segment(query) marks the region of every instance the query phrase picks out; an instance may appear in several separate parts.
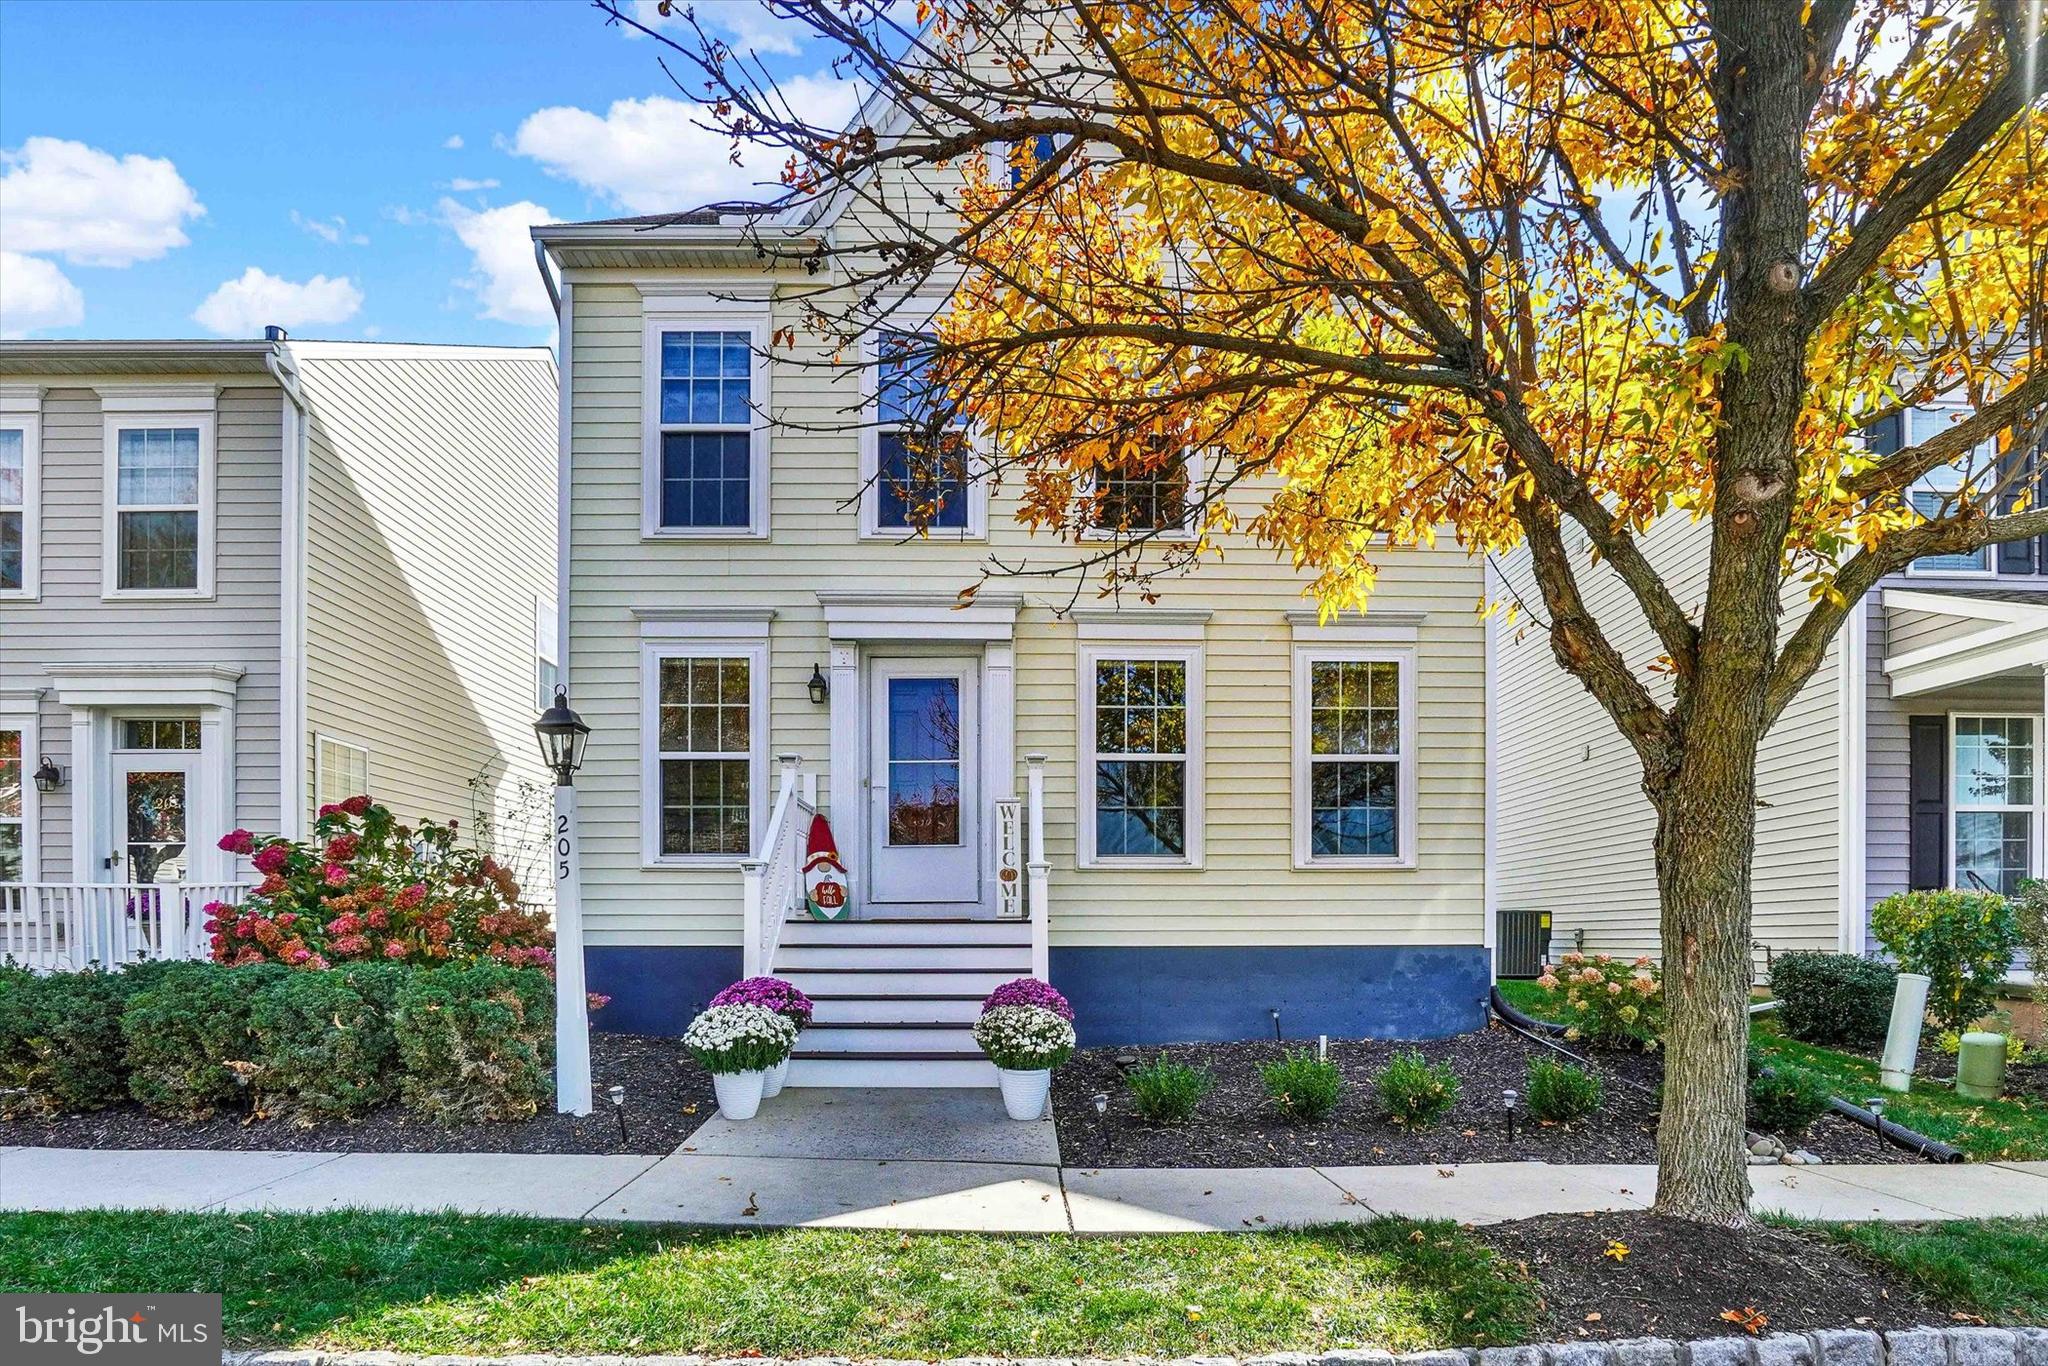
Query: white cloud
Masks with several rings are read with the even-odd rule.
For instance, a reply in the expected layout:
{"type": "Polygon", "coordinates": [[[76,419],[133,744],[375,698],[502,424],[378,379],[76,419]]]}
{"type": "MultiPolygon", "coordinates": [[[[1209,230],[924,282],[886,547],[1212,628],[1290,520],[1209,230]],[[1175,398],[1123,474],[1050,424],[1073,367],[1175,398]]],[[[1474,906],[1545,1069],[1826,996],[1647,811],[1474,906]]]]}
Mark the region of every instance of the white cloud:
{"type": "Polygon", "coordinates": [[[338,323],[356,315],[364,297],[348,277],[315,276],[301,283],[276,277],[252,265],[240,277],[222,283],[192,314],[193,319],[219,336],[255,336],[268,324],[292,327],[338,323]]]}
{"type": "Polygon", "coordinates": [[[467,193],[494,189],[500,187],[500,181],[494,178],[476,179],[457,177],[448,182],[444,188],[455,193],[467,193]]]}
{"type": "Polygon", "coordinates": [[[20,338],[33,331],[76,325],[84,319],[83,295],[56,265],[46,260],[0,249],[0,338],[20,338]]]}
{"type": "Polygon", "coordinates": [[[537,268],[529,227],[557,219],[546,207],[525,200],[494,208],[472,209],[446,197],[439,203],[440,216],[472,255],[472,274],[461,282],[475,297],[482,317],[531,326],[547,326],[556,319],[537,268]]]}
{"type": "MultiPolygon", "coordinates": [[[[734,165],[730,138],[703,125],[708,117],[695,105],[661,96],[616,101],[603,116],[569,105],[544,108],[525,118],[514,136],[512,150],[539,162],[549,174],[574,182],[631,211],[645,213],[680,211],[726,199],[766,200],[776,197],[779,165],[734,165]]],[[[826,126],[842,126],[851,116],[857,104],[855,84],[826,75],[793,77],[780,83],[784,94],[799,117],[826,126]]]]}
{"type": "Polygon", "coordinates": [[[295,209],[290,211],[290,220],[303,230],[331,244],[339,244],[345,241],[352,245],[367,245],[369,240],[365,234],[350,231],[345,218],[339,215],[324,220],[308,218],[295,209]]]}
{"type": "MultiPolygon", "coordinates": [[[[687,0],[676,0],[668,17],[660,14],[660,0],[633,0],[631,17],[652,30],[687,30],[686,11],[692,10],[708,30],[730,39],[736,48],[762,54],[799,55],[801,46],[815,31],[800,19],[779,15],[753,0],[699,0],[693,5],[687,0]]],[[[629,37],[641,37],[636,30],[624,28],[629,37]]]]}
{"type": "Polygon", "coordinates": [[[133,154],[119,158],[79,142],[32,136],[16,151],[0,151],[0,226],[12,251],[58,255],[76,265],[121,267],[157,257],[188,242],[182,224],[206,211],[170,160],[133,154]]]}
{"type": "Polygon", "coordinates": [[[441,143],[443,148],[447,150],[461,150],[465,145],[463,137],[459,134],[452,134],[441,143]]]}

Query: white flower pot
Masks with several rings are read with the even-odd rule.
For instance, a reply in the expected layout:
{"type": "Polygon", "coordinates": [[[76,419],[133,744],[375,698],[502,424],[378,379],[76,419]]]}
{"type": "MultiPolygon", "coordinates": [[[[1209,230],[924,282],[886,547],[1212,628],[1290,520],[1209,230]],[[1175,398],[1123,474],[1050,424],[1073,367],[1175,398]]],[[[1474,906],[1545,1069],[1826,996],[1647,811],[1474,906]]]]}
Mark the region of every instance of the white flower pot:
{"type": "Polygon", "coordinates": [[[744,1121],[753,1118],[757,1112],[763,1095],[763,1086],[767,1073],[761,1070],[728,1074],[714,1074],[713,1078],[720,1114],[729,1120],[744,1121]]]}
{"type": "Polygon", "coordinates": [[[762,1099],[768,1099],[777,1096],[784,1087],[790,1060],[786,1055],[781,1061],[763,1074],[762,1099]]]}
{"type": "Polygon", "coordinates": [[[1035,1121],[1043,1116],[1048,1101],[1051,1079],[1051,1069],[1011,1070],[998,1068],[1000,1087],[1008,1116],[1015,1121],[1035,1121]]]}

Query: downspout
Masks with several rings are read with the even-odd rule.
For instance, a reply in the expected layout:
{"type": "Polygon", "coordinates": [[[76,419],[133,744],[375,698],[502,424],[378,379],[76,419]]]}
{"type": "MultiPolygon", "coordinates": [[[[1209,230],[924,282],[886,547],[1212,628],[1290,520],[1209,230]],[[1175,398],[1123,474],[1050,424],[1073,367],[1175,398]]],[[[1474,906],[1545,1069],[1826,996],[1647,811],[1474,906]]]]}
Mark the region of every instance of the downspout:
{"type": "Polygon", "coordinates": [[[264,362],[282,390],[280,610],[280,758],[279,819],[282,836],[296,840],[302,835],[308,797],[306,772],[307,754],[305,652],[305,600],[306,596],[308,407],[298,383],[298,373],[282,329],[266,329],[272,344],[264,362]]]}
{"type": "Polygon", "coordinates": [[[1839,920],[1840,952],[1863,956],[1867,937],[1866,863],[1869,660],[1867,642],[1871,605],[1867,600],[1856,605],[1847,616],[1837,637],[1838,662],[1838,755],[1840,787],[1838,857],[1839,920]]]}

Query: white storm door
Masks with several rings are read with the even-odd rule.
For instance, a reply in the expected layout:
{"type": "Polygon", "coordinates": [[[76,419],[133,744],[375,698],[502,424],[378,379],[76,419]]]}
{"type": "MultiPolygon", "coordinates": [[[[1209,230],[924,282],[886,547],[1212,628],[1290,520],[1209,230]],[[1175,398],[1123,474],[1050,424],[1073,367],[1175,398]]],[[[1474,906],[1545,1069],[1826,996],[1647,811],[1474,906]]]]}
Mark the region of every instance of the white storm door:
{"type": "Polygon", "coordinates": [[[156,753],[145,755],[117,755],[113,766],[114,840],[111,881],[131,883],[178,883],[190,880],[188,837],[198,822],[191,804],[196,796],[195,755],[184,753],[156,753]]]}
{"type": "Polygon", "coordinates": [[[868,846],[870,875],[869,903],[882,906],[979,903],[981,862],[977,660],[918,658],[875,661],[871,694],[868,846]]]}

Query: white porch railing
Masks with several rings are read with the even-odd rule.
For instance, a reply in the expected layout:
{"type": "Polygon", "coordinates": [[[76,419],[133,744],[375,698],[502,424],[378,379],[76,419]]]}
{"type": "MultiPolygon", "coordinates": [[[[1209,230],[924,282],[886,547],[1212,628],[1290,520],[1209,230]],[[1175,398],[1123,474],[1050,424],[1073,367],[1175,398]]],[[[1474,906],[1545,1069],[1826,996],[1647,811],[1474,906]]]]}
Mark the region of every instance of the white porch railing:
{"type": "Polygon", "coordinates": [[[35,883],[0,883],[0,957],[40,972],[78,970],[94,965],[111,968],[149,959],[202,959],[209,955],[205,906],[217,901],[237,905],[250,888],[240,884],[155,883],[143,884],[35,883]]]}
{"type": "Polygon", "coordinates": [[[802,775],[799,755],[781,755],[778,792],[762,844],[762,858],[743,861],[743,976],[771,975],[784,923],[801,907],[804,895],[803,852],[815,810],[815,775],[802,775]]]}

